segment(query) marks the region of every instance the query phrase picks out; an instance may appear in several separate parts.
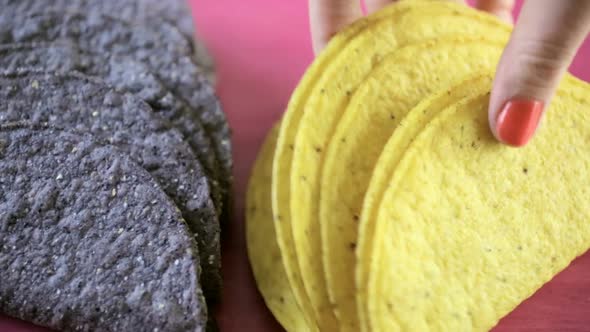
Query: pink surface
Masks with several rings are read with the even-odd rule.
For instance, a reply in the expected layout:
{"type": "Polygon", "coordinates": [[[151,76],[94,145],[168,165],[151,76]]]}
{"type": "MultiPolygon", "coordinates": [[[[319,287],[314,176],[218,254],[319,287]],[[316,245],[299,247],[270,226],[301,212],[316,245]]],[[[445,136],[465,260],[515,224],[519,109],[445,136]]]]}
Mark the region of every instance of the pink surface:
{"type": "MultiPolygon", "coordinates": [[[[267,130],[281,116],[291,92],[312,58],[305,0],[193,0],[193,10],[200,33],[216,59],[219,79],[218,93],[234,130],[234,147],[237,207],[235,220],[226,235],[224,246],[224,270],[225,288],[223,304],[218,313],[220,331],[280,331],[281,329],[266,309],[253,283],[246,256],[243,232],[243,202],[246,182],[257,151],[267,130]]],[[[590,324],[590,254],[586,254],[574,262],[571,266],[519,307],[499,324],[495,331],[587,331],[590,324]]],[[[590,43],[586,42],[572,66],[573,73],[586,80],[590,80],[590,68],[588,60],[590,53],[590,43]]],[[[0,331],[46,331],[29,324],[5,317],[0,317],[0,331]]]]}

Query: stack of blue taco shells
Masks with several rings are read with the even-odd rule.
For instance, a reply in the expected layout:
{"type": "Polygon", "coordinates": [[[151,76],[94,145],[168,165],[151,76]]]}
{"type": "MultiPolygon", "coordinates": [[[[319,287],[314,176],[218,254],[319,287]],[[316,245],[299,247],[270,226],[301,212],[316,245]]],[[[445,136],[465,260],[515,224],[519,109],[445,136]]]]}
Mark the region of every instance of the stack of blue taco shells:
{"type": "Polygon", "coordinates": [[[0,0],[0,272],[0,312],[56,330],[97,331],[210,331],[217,329],[212,313],[221,298],[221,226],[231,215],[232,169],[231,132],[214,89],[214,63],[196,35],[188,2],[181,0],[0,0]]]}

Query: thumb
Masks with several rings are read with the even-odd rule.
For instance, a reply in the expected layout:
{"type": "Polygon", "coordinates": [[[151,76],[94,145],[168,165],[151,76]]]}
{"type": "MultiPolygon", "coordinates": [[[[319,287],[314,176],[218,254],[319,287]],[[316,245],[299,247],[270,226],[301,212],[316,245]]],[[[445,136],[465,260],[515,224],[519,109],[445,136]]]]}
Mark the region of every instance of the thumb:
{"type": "Polygon", "coordinates": [[[499,141],[512,146],[524,146],[532,138],[544,111],[579,47],[590,29],[590,1],[568,0],[537,0],[526,2],[507,46],[500,60],[496,74],[490,100],[489,121],[492,132],[499,141]]]}
{"type": "Polygon", "coordinates": [[[317,56],[333,36],[344,27],[363,16],[359,0],[309,0],[309,12],[311,33],[314,51],[317,56]]]}

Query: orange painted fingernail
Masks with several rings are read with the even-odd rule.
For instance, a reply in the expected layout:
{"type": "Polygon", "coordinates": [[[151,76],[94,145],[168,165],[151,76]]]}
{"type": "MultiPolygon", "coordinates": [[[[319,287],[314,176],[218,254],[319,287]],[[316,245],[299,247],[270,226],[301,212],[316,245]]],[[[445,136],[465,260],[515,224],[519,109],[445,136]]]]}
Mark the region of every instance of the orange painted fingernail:
{"type": "Polygon", "coordinates": [[[533,135],[539,123],[544,106],[543,102],[531,100],[514,99],[508,101],[500,111],[497,118],[497,132],[500,140],[506,144],[516,147],[520,147],[526,145],[533,135]]]}

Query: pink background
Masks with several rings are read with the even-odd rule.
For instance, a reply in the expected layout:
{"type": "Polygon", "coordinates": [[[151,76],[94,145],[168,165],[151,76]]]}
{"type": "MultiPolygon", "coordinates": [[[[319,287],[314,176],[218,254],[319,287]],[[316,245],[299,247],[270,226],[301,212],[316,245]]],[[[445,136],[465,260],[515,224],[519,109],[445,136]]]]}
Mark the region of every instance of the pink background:
{"type": "MultiPolygon", "coordinates": [[[[224,270],[225,288],[223,305],[217,314],[221,331],[280,331],[281,329],[266,309],[253,283],[246,256],[243,232],[243,201],[246,182],[257,151],[267,130],[282,114],[291,92],[312,58],[307,17],[306,0],[192,0],[194,14],[200,34],[216,59],[218,71],[218,93],[234,131],[234,147],[237,207],[235,220],[225,236],[224,251],[224,270]]],[[[495,331],[588,331],[590,323],[590,253],[576,260],[571,266],[519,307],[499,324],[495,331]]],[[[590,42],[586,42],[572,65],[571,71],[582,79],[590,80],[590,42]]],[[[47,331],[23,322],[0,316],[0,331],[47,331]]]]}

